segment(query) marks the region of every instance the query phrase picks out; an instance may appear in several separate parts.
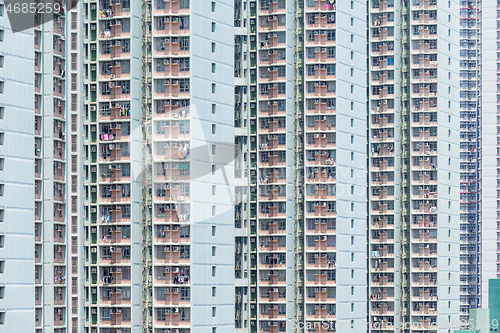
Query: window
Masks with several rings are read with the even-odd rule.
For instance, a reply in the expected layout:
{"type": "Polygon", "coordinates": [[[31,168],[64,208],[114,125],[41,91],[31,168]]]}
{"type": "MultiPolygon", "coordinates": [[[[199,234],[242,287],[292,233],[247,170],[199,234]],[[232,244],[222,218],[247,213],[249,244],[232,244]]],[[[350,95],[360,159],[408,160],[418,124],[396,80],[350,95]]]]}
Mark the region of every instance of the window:
{"type": "Polygon", "coordinates": [[[216,23],[214,22],[212,22],[211,29],[213,33],[215,33],[216,25],[216,23]]]}
{"type": "Polygon", "coordinates": [[[216,2],[214,1],[212,1],[211,8],[212,12],[215,12],[216,6],[216,2]]]}
{"type": "Polygon", "coordinates": [[[189,84],[189,79],[180,79],[178,80],[179,86],[179,91],[182,92],[188,92],[190,91],[189,84]]]}
{"type": "Polygon", "coordinates": [[[190,37],[180,37],[179,39],[178,37],[179,46],[180,50],[185,51],[190,49],[189,38],[190,37]]]}
{"type": "Polygon", "coordinates": [[[216,71],[216,64],[214,63],[212,63],[212,73],[215,73],[216,71]]]}
{"type": "Polygon", "coordinates": [[[126,11],[130,10],[130,0],[122,0],[121,3],[122,10],[126,11]]]}
{"type": "Polygon", "coordinates": [[[327,33],[327,41],[335,41],[335,30],[328,30],[327,33]]]}
{"type": "Polygon", "coordinates": [[[179,133],[182,134],[189,134],[190,130],[190,126],[189,121],[180,121],[179,124],[179,133]]]}
{"type": "Polygon", "coordinates": [[[0,29],[0,42],[4,42],[4,30],[2,29],[0,29]]]}
{"type": "Polygon", "coordinates": [[[158,121],[157,124],[157,134],[165,134],[165,126],[166,128],[169,124],[169,121],[158,121]]]}
{"type": "Polygon", "coordinates": [[[212,134],[216,134],[216,124],[212,124],[212,134]]]}
{"type": "Polygon", "coordinates": [[[157,308],[157,321],[165,321],[166,319],[165,313],[166,313],[165,309],[163,308],[157,308]]]}

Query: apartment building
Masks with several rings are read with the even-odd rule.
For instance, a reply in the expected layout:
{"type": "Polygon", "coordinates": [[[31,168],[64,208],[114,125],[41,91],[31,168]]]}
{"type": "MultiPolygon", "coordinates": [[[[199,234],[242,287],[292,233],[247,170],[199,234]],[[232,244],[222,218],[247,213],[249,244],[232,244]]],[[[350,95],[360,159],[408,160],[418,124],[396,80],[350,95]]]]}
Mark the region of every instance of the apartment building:
{"type": "Polygon", "coordinates": [[[139,2],[124,1],[83,1],[85,38],[83,42],[85,71],[83,108],[86,115],[83,126],[86,181],[83,186],[84,200],[85,265],[81,278],[85,277],[84,296],[85,331],[113,333],[149,329],[155,332],[234,332],[234,175],[234,120],[226,115],[233,113],[234,78],[226,73],[233,73],[233,3],[225,1],[196,3],[188,1],[167,1],[139,2]]]}
{"type": "MultiPolygon", "coordinates": [[[[460,176],[459,141],[473,147],[477,106],[472,102],[463,107],[460,121],[459,2],[428,0],[396,1],[268,0],[170,1],[82,0],[75,9],[35,28],[35,229],[36,325],[39,332],[125,333],[147,330],[157,333],[220,332],[282,332],[304,329],[310,332],[379,332],[409,322],[411,332],[447,332],[446,325],[460,316],[460,226],[470,228],[478,222],[476,203],[465,204],[477,194],[469,190],[460,207],[460,176]],[[366,27],[367,9],[369,29],[368,41],[366,27]]],[[[475,158],[467,161],[467,177],[472,177],[475,158]]],[[[464,316],[467,303],[475,301],[473,296],[461,299],[464,316]]],[[[475,76],[461,78],[472,90],[475,76]]]]}
{"type": "Polygon", "coordinates": [[[469,309],[473,309],[481,306],[481,255],[480,251],[481,233],[481,182],[480,178],[481,158],[480,142],[481,134],[481,69],[480,65],[481,49],[481,2],[473,1],[460,1],[460,173],[460,201],[460,237],[461,241],[460,250],[460,268],[461,272],[460,283],[460,319],[468,321],[469,309]]]}
{"type": "Polygon", "coordinates": [[[33,251],[35,239],[33,221],[35,217],[35,199],[33,190],[35,182],[33,171],[34,152],[34,100],[25,96],[33,96],[35,92],[33,71],[34,33],[33,28],[14,34],[11,29],[4,4],[0,3],[0,10],[0,330],[4,332],[33,332],[35,328],[35,264],[33,251]]]}
{"type": "Polygon", "coordinates": [[[453,1],[414,0],[406,2],[388,1],[370,1],[369,62],[370,66],[369,107],[369,139],[370,145],[369,158],[369,311],[370,331],[379,332],[394,326],[407,325],[406,330],[414,332],[446,332],[451,321],[458,321],[459,305],[459,233],[460,227],[459,204],[459,125],[459,2],[453,1]]]}
{"type": "Polygon", "coordinates": [[[330,322],[328,329],[334,328],[334,322],[345,331],[346,325],[351,332],[366,332],[366,325],[359,325],[366,317],[366,138],[366,13],[366,3],[361,1],[307,1],[304,5],[304,18],[296,23],[304,26],[303,42],[303,67],[297,70],[303,73],[303,96],[301,101],[303,132],[298,139],[302,142],[303,166],[300,173],[304,175],[304,199],[302,203],[304,240],[303,267],[304,312],[305,328],[314,327],[316,332],[325,332],[323,322],[330,322]]]}
{"type": "MultiPolygon", "coordinates": [[[[243,236],[236,239],[236,263],[249,270],[249,299],[246,285],[236,289],[236,327],[254,332],[294,331],[299,327],[309,327],[311,331],[333,330],[337,321],[345,321],[349,327],[353,320],[366,318],[365,250],[361,245],[365,237],[365,197],[366,171],[361,161],[366,154],[365,135],[366,124],[363,93],[366,86],[364,61],[365,31],[363,27],[365,4],[360,2],[348,2],[337,7],[334,1],[310,1],[306,2],[276,1],[235,1],[235,127],[246,127],[243,138],[237,137],[236,142],[245,148],[249,139],[249,152],[244,154],[243,173],[248,171],[247,164],[250,160],[250,196],[244,196],[236,211],[235,231],[243,236]],[[337,91],[337,73],[341,73],[344,85],[337,91]],[[339,19],[344,25],[338,40],[336,27],[339,19]],[[337,168],[341,170],[340,191],[337,193],[337,168]],[[337,125],[339,121],[343,129],[339,132],[340,144],[337,140],[337,125]],[[320,327],[324,320],[330,328],[320,327]],[[337,218],[343,222],[338,228],[337,218]],[[337,280],[339,273],[344,279],[337,280]],[[344,306],[337,309],[337,303],[344,306]]],[[[236,270],[236,278],[248,283],[248,273],[236,270]]],[[[363,331],[366,327],[358,327],[356,331],[363,331]]]]}
{"type": "Polygon", "coordinates": [[[482,3],[481,23],[482,27],[481,42],[481,65],[482,93],[481,101],[482,105],[481,130],[482,134],[481,147],[482,164],[481,175],[482,198],[497,198],[482,201],[481,206],[482,219],[481,228],[482,241],[480,246],[481,258],[481,302],[482,308],[488,308],[489,288],[488,282],[491,279],[496,279],[500,277],[500,271],[498,251],[500,247],[498,240],[499,217],[498,206],[500,208],[498,187],[499,181],[498,160],[499,152],[497,147],[499,143],[498,133],[499,121],[498,114],[500,98],[498,83],[499,75],[498,55],[500,36],[497,31],[499,26],[498,15],[498,3],[482,3]]]}
{"type": "Polygon", "coordinates": [[[67,49],[66,45],[67,31],[66,13],[62,2],[58,2],[60,10],[53,13],[53,20],[47,20],[40,14],[35,15],[34,20],[34,87],[33,97],[35,114],[34,119],[34,175],[35,179],[34,190],[34,203],[35,207],[34,226],[35,241],[34,246],[35,265],[34,269],[35,283],[35,332],[67,332],[68,328],[68,255],[68,217],[67,182],[69,162],[67,156],[67,119],[68,111],[66,69],[67,49]]]}

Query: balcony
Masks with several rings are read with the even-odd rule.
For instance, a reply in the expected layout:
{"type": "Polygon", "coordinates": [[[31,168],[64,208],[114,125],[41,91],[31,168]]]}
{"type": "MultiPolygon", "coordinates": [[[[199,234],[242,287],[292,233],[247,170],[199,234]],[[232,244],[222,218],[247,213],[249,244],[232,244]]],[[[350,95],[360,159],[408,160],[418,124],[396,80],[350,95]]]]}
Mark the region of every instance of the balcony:
{"type": "MultiPolygon", "coordinates": [[[[180,252],[180,246],[157,246],[156,249],[156,262],[165,264],[169,263],[178,264],[190,264],[190,258],[185,256],[181,257],[180,252]],[[161,253],[162,250],[165,253],[161,253]]],[[[189,277],[187,280],[183,280],[187,283],[189,282],[189,277]]],[[[166,282],[169,283],[171,282],[166,282]]]]}
{"type": "Polygon", "coordinates": [[[155,24],[154,35],[188,35],[190,32],[190,25],[189,16],[167,16],[165,17],[157,18],[155,24]]]}
{"type": "Polygon", "coordinates": [[[108,41],[100,41],[101,48],[100,59],[105,60],[105,59],[122,58],[126,58],[130,57],[130,48],[129,43],[121,40],[112,40],[108,41]]]}
{"type": "Polygon", "coordinates": [[[314,274],[315,279],[311,281],[312,280],[307,280],[307,285],[311,285],[314,286],[318,285],[329,286],[335,286],[336,282],[334,277],[329,279],[327,276],[327,271],[323,269],[320,273],[314,274]]]}
{"type": "Polygon", "coordinates": [[[327,65],[323,64],[316,64],[318,65],[314,65],[314,75],[307,75],[307,79],[318,79],[325,80],[327,79],[332,80],[336,79],[336,74],[333,70],[329,75],[327,65]]]}
{"type": "Polygon", "coordinates": [[[327,28],[331,29],[336,27],[336,21],[335,12],[329,11],[331,12],[324,12],[313,14],[307,14],[306,19],[306,29],[323,28],[323,29],[327,28]]]}
{"type": "Polygon", "coordinates": [[[284,288],[267,288],[267,291],[265,287],[261,288],[260,302],[286,302],[286,292],[284,288]]]}
{"type": "Polygon", "coordinates": [[[100,303],[103,305],[129,305],[131,304],[130,299],[123,299],[122,294],[121,288],[115,288],[110,292],[110,296],[104,296],[103,292],[101,296],[100,303]]]}
{"type": "Polygon", "coordinates": [[[316,217],[329,217],[331,218],[336,217],[336,213],[335,209],[327,207],[327,202],[322,202],[321,205],[317,204],[316,203],[314,211],[309,211],[305,214],[307,218],[316,217]]]}
{"type": "Polygon", "coordinates": [[[183,234],[181,237],[180,232],[180,225],[168,225],[164,226],[157,226],[157,233],[155,239],[155,243],[190,243],[190,235],[183,234]]]}
{"type": "Polygon", "coordinates": [[[269,221],[267,228],[265,229],[261,228],[260,230],[259,228],[259,234],[263,235],[280,234],[286,234],[286,229],[284,228],[280,228],[278,222],[274,221],[270,222],[269,221]]]}
{"type": "Polygon", "coordinates": [[[155,56],[167,56],[171,55],[188,57],[190,53],[189,48],[189,44],[183,40],[179,42],[177,38],[173,37],[165,37],[164,39],[163,46],[155,50],[155,56]]]}
{"type": "Polygon", "coordinates": [[[381,302],[377,301],[377,302],[372,303],[371,311],[371,315],[394,315],[394,312],[393,305],[389,306],[386,302],[381,302]]]}
{"type": "Polygon", "coordinates": [[[101,175],[100,180],[102,182],[130,182],[130,175],[126,176],[122,175],[122,168],[121,164],[110,164],[107,171],[103,171],[101,175]]]}
{"type": "Polygon", "coordinates": [[[312,7],[306,7],[307,11],[320,11],[331,12],[336,10],[336,1],[334,0],[314,0],[316,6],[312,7]]]}
{"type": "Polygon", "coordinates": [[[120,0],[114,1],[112,0],[110,3],[108,8],[102,8],[99,12],[99,18],[102,19],[110,19],[118,17],[129,16],[130,16],[130,9],[123,10],[122,5],[120,0]]]}
{"type": "Polygon", "coordinates": [[[123,238],[123,234],[122,230],[115,229],[117,230],[111,230],[109,233],[111,234],[104,234],[100,242],[101,245],[118,244],[130,244],[131,242],[130,237],[123,238]]]}

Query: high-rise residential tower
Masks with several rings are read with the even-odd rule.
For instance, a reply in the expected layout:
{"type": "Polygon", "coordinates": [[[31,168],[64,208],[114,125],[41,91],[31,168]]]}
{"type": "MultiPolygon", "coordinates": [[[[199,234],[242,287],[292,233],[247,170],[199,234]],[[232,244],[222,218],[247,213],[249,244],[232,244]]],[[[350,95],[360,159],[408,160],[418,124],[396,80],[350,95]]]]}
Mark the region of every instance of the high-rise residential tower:
{"type": "Polygon", "coordinates": [[[33,221],[35,217],[34,176],[33,172],[34,150],[34,98],[35,89],[33,72],[34,32],[32,28],[13,34],[3,2],[0,6],[0,332],[33,332],[35,328],[35,264],[33,251],[35,239],[33,221]]]}
{"type": "Polygon", "coordinates": [[[459,83],[459,1],[412,0],[407,2],[387,1],[370,1],[369,62],[370,66],[369,107],[369,139],[370,145],[369,158],[369,304],[371,331],[380,332],[390,326],[408,325],[407,331],[418,332],[426,331],[437,332],[448,332],[449,323],[458,322],[459,304],[459,234],[460,223],[459,208],[459,83]]]}
{"type": "Polygon", "coordinates": [[[209,331],[234,332],[234,187],[233,162],[234,156],[233,79],[233,3],[229,1],[194,3],[190,1],[164,1],[142,2],[121,0],[82,3],[86,12],[84,48],[88,55],[83,65],[88,74],[83,85],[88,93],[84,101],[85,171],[88,177],[82,189],[85,194],[85,264],[86,326],[91,332],[122,333],[150,329],[154,332],[205,332],[209,331]]]}
{"type": "Polygon", "coordinates": [[[37,14],[34,18],[34,71],[35,89],[33,94],[35,114],[34,120],[35,138],[34,154],[35,158],[34,172],[35,182],[34,190],[35,212],[34,226],[35,238],[34,250],[35,264],[35,297],[36,301],[35,318],[36,332],[65,332],[68,328],[68,298],[68,241],[67,236],[68,220],[67,181],[69,164],[67,158],[67,117],[68,111],[66,70],[67,48],[66,33],[67,29],[66,14],[63,4],[60,0],[58,10],[50,14],[37,14]]]}
{"type": "Polygon", "coordinates": [[[481,204],[482,219],[481,230],[482,241],[480,246],[482,268],[481,283],[481,304],[483,308],[488,308],[488,280],[500,278],[500,271],[498,249],[500,249],[499,235],[500,215],[498,211],[500,204],[500,194],[498,188],[500,183],[499,160],[500,154],[498,147],[500,141],[498,137],[500,122],[498,115],[500,108],[500,87],[498,87],[500,71],[498,51],[500,51],[500,36],[497,30],[500,22],[498,18],[499,9],[498,3],[484,2],[482,6],[481,20],[482,27],[481,42],[482,70],[481,77],[482,81],[481,130],[482,134],[481,147],[482,159],[481,180],[482,196],[483,200],[481,204]]]}
{"type": "Polygon", "coordinates": [[[460,173],[460,259],[460,319],[468,321],[469,309],[481,307],[481,272],[482,268],[481,257],[481,179],[480,174],[481,162],[481,65],[481,1],[460,1],[460,173]]]}
{"type": "MultiPolygon", "coordinates": [[[[304,0],[152,0],[81,0],[72,11],[57,13],[52,21],[39,20],[35,30],[35,119],[35,230],[36,332],[129,333],[143,331],[159,333],[222,332],[382,332],[406,323],[408,332],[447,332],[447,324],[459,319],[459,269],[460,212],[464,226],[472,227],[475,204],[466,204],[475,192],[464,195],[460,211],[460,113],[464,124],[463,143],[474,146],[474,104],[459,106],[459,0],[364,1],[304,0]]],[[[475,76],[461,78],[471,90],[475,76]]],[[[475,162],[467,160],[467,173],[475,162]]]]}

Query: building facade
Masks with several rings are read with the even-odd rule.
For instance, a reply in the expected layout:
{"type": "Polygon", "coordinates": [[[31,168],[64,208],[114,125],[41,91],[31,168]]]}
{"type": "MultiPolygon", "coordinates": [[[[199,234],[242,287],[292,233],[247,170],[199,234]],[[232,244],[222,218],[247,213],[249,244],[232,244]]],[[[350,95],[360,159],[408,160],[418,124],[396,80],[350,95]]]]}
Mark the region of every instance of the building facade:
{"type": "Polygon", "coordinates": [[[459,106],[459,1],[439,1],[415,0],[407,2],[388,1],[370,1],[369,61],[370,65],[369,136],[370,145],[369,174],[369,311],[370,331],[379,332],[390,327],[408,325],[407,331],[447,332],[450,322],[458,321],[459,305],[459,241],[460,219],[459,212],[459,106]]]}
{"type": "Polygon", "coordinates": [[[481,253],[480,249],[481,239],[481,139],[481,17],[481,8],[482,2],[470,1],[461,1],[460,6],[460,173],[460,215],[460,269],[461,273],[460,282],[460,310],[461,320],[468,320],[469,309],[481,307],[481,253]]]}
{"type": "Polygon", "coordinates": [[[83,23],[86,32],[83,51],[89,53],[82,65],[89,72],[83,83],[86,97],[82,105],[86,115],[83,126],[86,181],[83,185],[85,222],[84,231],[86,237],[84,270],[87,277],[84,289],[85,330],[91,332],[121,333],[149,329],[155,332],[205,332],[216,328],[220,332],[234,332],[234,205],[234,120],[226,115],[232,114],[234,77],[226,73],[233,73],[233,3],[223,1],[195,5],[189,1],[166,1],[140,2],[122,1],[83,2],[83,9],[88,14],[83,23]]]}
{"type": "MultiPolygon", "coordinates": [[[[390,1],[271,0],[166,1],[82,0],[71,11],[58,13],[52,22],[40,23],[34,28],[35,190],[35,324],[38,332],[130,333],[143,330],[158,333],[218,332],[284,332],[383,331],[408,322],[412,332],[447,332],[447,326],[476,301],[479,288],[463,287],[460,299],[460,268],[478,273],[479,263],[468,263],[459,245],[460,230],[478,230],[478,186],[468,180],[478,168],[477,155],[462,158],[460,150],[476,147],[478,107],[472,92],[459,104],[461,80],[469,91],[478,85],[477,74],[459,78],[473,53],[459,53],[474,40],[471,32],[459,40],[460,18],[473,18],[473,7],[461,12],[458,1],[413,0],[409,2],[390,1]],[[475,187],[463,192],[459,186],[475,187]]],[[[479,249],[469,244],[469,259],[479,249]]]]}
{"type": "Polygon", "coordinates": [[[488,288],[488,280],[499,278],[500,268],[498,264],[499,257],[497,253],[500,246],[498,240],[499,215],[497,211],[500,204],[498,200],[499,194],[497,187],[499,183],[498,160],[499,153],[497,147],[499,141],[498,136],[499,119],[497,114],[499,109],[499,87],[497,86],[499,69],[497,52],[499,48],[497,42],[500,37],[497,32],[498,20],[498,3],[482,3],[482,12],[481,16],[482,32],[481,38],[482,44],[481,50],[482,62],[481,68],[484,69],[481,74],[482,84],[482,111],[481,124],[482,138],[481,142],[482,168],[481,173],[483,198],[496,198],[496,200],[484,200],[481,204],[482,217],[481,234],[482,238],[481,251],[482,273],[481,277],[482,293],[481,303],[483,308],[488,308],[489,293],[488,288]]]}
{"type": "Polygon", "coordinates": [[[14,34],[11,29],[3,2],[0,6],[0,330],[7,332],[20,331],[33,332],[35,328],[35,303],[40,301],[35,297],[35,261],[33,252],[35,237],[33,221],[36,215],[34,185],[35,187],[35,176],[33,172],[34,157],[35,107],[33,98],[26,98],[35,94],[35,85],[33,73],[34,33],[33,28],[14,34]]]}
{"type": "Polygon", "coordinates": [[[35,209],[34,226],[35,242],[34,247],[35,269],[35,332],[66,332],[68,328],[68,276],[69,272],[68,259],[68,173],[69,169],[67,127],[68,108],[66,72],[67,68],[67,24],[65,11],[61,6],[50,21],[40,13],[34,16],[34,95],[33,93],[35,114],[34,121],[35,150],[34,171],[35,182],[34,191],[34,201],[35,209]]]}

